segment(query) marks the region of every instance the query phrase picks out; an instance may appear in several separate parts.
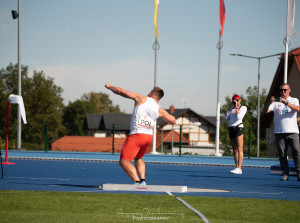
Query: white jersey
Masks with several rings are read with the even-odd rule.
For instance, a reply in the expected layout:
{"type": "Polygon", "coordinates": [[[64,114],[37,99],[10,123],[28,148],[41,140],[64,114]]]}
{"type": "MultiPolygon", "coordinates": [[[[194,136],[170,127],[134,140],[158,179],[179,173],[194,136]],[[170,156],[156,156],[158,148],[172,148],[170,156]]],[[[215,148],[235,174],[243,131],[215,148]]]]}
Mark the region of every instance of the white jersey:
{"type": "MultiPolygon", "coordinates": [[[[280,102],[274,102],[269,106],[269,110],[274,112],[274,134],[281,133],[299,133],[298,125],[297,124],[297,112],[289,107],[289,106],[284,104],[280,102]]],[[[299,99],[290,97],[286,100],[290,103],[294,105],[299,106],[299,99]]]]}
{"type": "Polygon", "coordinates": [[[158,113],[159,107],[158,103],[152,98],[151,97],[147,97],[147,101],[144,103],[138,106],[134,106],[133,113],[131,118],[130,131],[129,135],[134,134],[142,133],[145,134],[153,135],[153,131],[154,125],[155,122],[158,117],[158,113]]]}
{"type": "Polygon", "coordinates": [[[227,120],[230,119],[229,123],[229,127],[235,126],[244,127],[242,123],[242,121],[247,111],[247,107],[245,106],[241,106],[239,109],[239,114],[236,114],[236,110],[235,108],[231,109],[230,110],[226,112],[225,117],[227,120]]]}

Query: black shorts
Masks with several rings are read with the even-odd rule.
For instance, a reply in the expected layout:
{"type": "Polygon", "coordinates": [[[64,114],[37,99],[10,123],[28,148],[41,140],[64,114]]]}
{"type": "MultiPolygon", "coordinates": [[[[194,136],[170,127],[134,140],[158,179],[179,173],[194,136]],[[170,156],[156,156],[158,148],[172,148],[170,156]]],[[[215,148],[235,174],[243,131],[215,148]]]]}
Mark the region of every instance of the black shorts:
{"type": "Polygon", "coordinates": [[[229,137],[230,139],[234,139],[238,137],[239,136],[243,135],[244,133],[244,128],[242,127],[233,126],[228,128],[229,133],[229,137]]]}

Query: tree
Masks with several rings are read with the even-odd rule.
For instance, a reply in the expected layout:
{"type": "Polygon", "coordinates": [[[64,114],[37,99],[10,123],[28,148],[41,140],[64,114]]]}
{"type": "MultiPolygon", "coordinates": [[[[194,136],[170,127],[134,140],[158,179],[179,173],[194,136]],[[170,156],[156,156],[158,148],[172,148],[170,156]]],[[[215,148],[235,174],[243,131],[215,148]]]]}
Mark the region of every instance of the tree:
{"type": "Polygon", "coordinates": [[[100,93],[93,92],[89,92],[91,93],[86,93],[82,95],[81,100],[77,100],[73,102],[69,102],[68,106],[66,106],[63,112],[63,123],[67,131],[67,135],[81,135],[79,136],[87,135],[88,131],[83,129],[83,125],[86,113],[100,113],[98,114],[107,113],[121,113],[120,110],[119,105],[114,106],[111,100],[107,94],[99,92],[100,93]]]}
{"type": "MultiPolygon", "coordinates": [[[[45,77],[44,71],[34,71],[32,78],[28,76],[28,66],[22,66],[21,71],[22,94],[26,112],[27,122],[26,126],[22,124],[22,148],[29,149],[40,149],[44,148],[45,138],[45,127],[47,122],[49,124],[48,141],[50,143],[62,136],[65,130],[62,124],[62,111],[64,107],[62,96],[61,98],[62,89],[54,84],[53,78],[45,77]]],[[[18,65],[9,64],[6,69],[0,69],[0,105],[1,103],[0,114],[1,117],[0,126],[6,126],[6,112],[8,97],[11,94],[17,94],[17,85],[18,65]]],[[[9,142],[10,148],[15,148],[16,143],[17,121],[17,106],[10,106],[10,127],[9,132],[10,144],[9,142]]],[[[0,135],[1,139],[4,139],[6,134],[6,128],[0,128],[0,135]]]]}
{"type": "Polygon", "coordinates": [[[63,114],[63,123],[66,129],[67,136],[68,135],[78,135],[80,136],[87,135],[87,131],[83,130],[83,123],[87,112],[88,113],[95,113],[97,112],[97,108],[95,104],[88,101],[77,100],[73,102],[69,102],[69,105],[64,109],[63,114]]]}
{"type": "Polygon", "coordinates": [[[63,89],[55,85],[51,77],[46,78],[43,71],[38,72],[34,70],[33,77],[28,79],[24,84],[26,89],[23,94],[24,99],[24,103],[26,107],[28,119],[28,124],[24,128],[24,132],[27,131],[32,134],[25,134],[24,139],[26,142],[38,144],[45,141],[45,129],[47,122],[49,127],[48,136],[48,141],[49,143],[54,141],[65,134],[65,129],[62,123],[62,114],[64,108],[63,99],[61,96],[63,89]]]}
{"type": "MultiPolygon", "coordinates": [[[[240,94],[242,101],[242,105],[245,105],[247,108],[247,112],[243,120],[244,130],[245,130],[244,145],[244,150],[248,147],[249,143],[249,133],[251,130],[251,139],[250,143],[251,147],[251,156],[256,156],[257,125],[257,95],[258,91],[257,86],[252,87],[248,87],[246,91],[246,97],[240,94]]],[[[230,143],[228,135],[228,122],[221,126],[220,131],[220,139],[222,143],[222,148],[226,151],[225,155],[232,154],[230,143]]],[[[225,98],[226,102],[221,109],[221,114],[225,115],[231,100],[231,97],[227,96],[225,98]]],[[[261,155],[262,157],[266,151],[266,143],[264,137],[260,137],[260,148],[262,152],[261,155]]],[[[267,96],[266,89],[262,89],[262,91],[260,94],[260,105],[263,105],[265,101],[267,96]]],[[[264,128],[261,132],[261,136],[265,134],[264,128]]],[[[262,111],[262,108],[259,110],[262,111]]]]}
{"type": "Polygon", "coordinates": [[[80,98],[84,101],[90,102],[96,105],[97,111],[99,113],[121,113],[119,105],[114,106],[112,103],[112,101],[109,97],[109,95],[101,92],[97,93],[98,92],[91,92],[89,93],[84,93],[82,97],[80,98]]]}

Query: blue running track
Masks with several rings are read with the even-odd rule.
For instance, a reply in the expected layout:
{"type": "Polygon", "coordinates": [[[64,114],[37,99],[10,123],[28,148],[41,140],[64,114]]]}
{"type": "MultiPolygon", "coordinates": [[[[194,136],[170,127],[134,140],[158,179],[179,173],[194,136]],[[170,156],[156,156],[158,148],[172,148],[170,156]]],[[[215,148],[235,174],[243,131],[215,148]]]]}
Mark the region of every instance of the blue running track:
{"type": "MultiPolygon", "coordinates": [[[[230,192],[192,192],[181,194],[173,194],[180,195],[224,197],[276,199],[300,201],[300,183],[295,176],[290,176],[289,181],[284,182],[280,180],[281,174],[271,174],[270,167],[278,164],[278,160],[274,159],[257,159],[253,158],[244,160],[243,175],[235,175],[228,173],[233,167],[233,157],[178,156],[158,155],[146,155],[144,159],[146,163],[146,180],[149,185],[171,185],[188,186],[188,188],[198,188],[226,190],[230,192]]],[[[14,162],[16,165],[3,165],[4,171],[4,178],[0,180],[0,190],[24,190],[47,191],[59,191],[103,193],[98,187],[106,183],[123,184],[131,184],[130,180],[118,165],[119,154],[93,153],[51,152],[17,151],[9,151],[9,162],[14,162]]],[[[148,193],[150,192],[129,192],[132,193],[148,193]]],[[[150,193],[152,194],[166,194],[164,193],[150,193]]],[[[117,192],[120,193],[130,193],[128,192],[117,192]]]]}

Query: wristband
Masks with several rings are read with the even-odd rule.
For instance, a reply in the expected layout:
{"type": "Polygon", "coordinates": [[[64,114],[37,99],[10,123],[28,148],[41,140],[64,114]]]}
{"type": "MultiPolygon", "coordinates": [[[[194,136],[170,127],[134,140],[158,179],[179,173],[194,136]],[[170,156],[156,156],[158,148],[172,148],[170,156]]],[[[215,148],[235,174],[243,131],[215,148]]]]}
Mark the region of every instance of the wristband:
{"type": "Polygon", "coordinates": [[[238,107],[235,108],[238,109],[238,107]]]}
{"type": "Polygon", "coordinates": [[[289,102],[287,101],[286,100],[285,105],[288,105],[289,102]]]}

